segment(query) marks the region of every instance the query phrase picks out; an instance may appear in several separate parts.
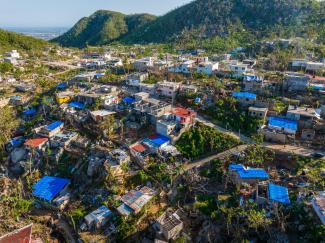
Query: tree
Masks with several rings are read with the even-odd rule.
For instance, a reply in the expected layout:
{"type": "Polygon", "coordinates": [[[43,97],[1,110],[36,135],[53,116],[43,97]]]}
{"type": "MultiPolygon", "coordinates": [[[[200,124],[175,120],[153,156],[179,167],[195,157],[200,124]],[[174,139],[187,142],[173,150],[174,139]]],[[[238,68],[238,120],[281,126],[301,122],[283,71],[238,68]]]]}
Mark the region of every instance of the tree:
{"type": "Polygon", "coordinates": [[[0,110],[0,149],[3,149],[5,144],[8,142],[12,135],[14,130],[18,126],[19,122],[15,116],[14,117],[14,112],[11,107],[7,106],[1,109],[0,110]]]}
{"type": "Polygon", "coordinates": [[[3,62],[1,63],[0,64],[0,73],[3,74],[10,72],[14,71],[13,70],[13,65],[10,63],[3,62]]]}
{"type": "Polygon", "coordinates": [[[114,116],[112,115],[110,115],[106,117],[102,123],[101,128],[103,132],[103,136],[108,138],[109,139],[110,139],[115,135],[116,121],[114,116]]]}

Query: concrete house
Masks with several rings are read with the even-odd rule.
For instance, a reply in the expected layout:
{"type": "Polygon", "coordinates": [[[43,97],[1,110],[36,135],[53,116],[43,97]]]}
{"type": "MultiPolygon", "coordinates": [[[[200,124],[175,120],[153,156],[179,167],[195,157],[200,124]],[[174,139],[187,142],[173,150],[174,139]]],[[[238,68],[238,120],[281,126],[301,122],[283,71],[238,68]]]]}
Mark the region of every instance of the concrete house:
{"type": "Polygon", "coordinates": [[[85,216],[85,222],[89,230],[95,229],[99,229],[103,227],[104,225],[108,223],[111,218],[112,218],[113,214],[106,206],[102,206],[97,209],[89,214],[85,216]]]}
{"type": "Polygon", "coordinates": [[[247,92],[233,92],[232,95],[233,97],[237,99],[237,100],[240,104],[245,106],[248,105],[252,105],[256,102],[257,98],[256,94],[247,92]]]}
{"type": "Polygon", "coordinates": [[[283,89],[286,91],[292,92],[297,91],[306,91],[308,86],[309,86],[310,81],[310,77],[308,75],[297,73],[286,73],[283,83],[283,89]]]}
{"type": "Polygon", "coordinates": [[[325,225],[325,191],[321,191],[317,196],[316,195],[312,201],[312,206],[315,212],[319,218],[322,224],[325,225]]]}
{"type": "Polygon", "coordinates": [[[180,234],[180,233],[183,229],[184,225],[180,218],[176,212],[174,213],[169,211],[165,211],[160,217],[156,219],[156,222],[158,229],[162,234],[166,240],[173,240],[177,238],[180,234]]]}
{"type": "Polygon", "coordinates": [[[257,184],[258,182],[267,180],[269,179],[269,175],[268,174],[265,170],[260,168],[256,168],[246,167],[240,164],[230,164],[228,168],[229,170],[229,175],[234,184],[239,185],[243,183],[253,184],[257,184]]]}
{"type": "Polygon", "coordinates": [[[214,72],[214,71],[219,69],[219,63],[206,62],[202,62],[198,64],[197,69],[197,73],[208,75],[212,75],[214,72]]]}
{"type": "Polygon", "coordinates": [[[140,59],[133,62],[133,66],[135,70],[142,72],[143,71],[147,71],[154,66],[154,59],[151,57],[146,57],[141,59],[140,59]]]}
{"type": "Polygon", "coordinates": [[[264,121],[266,120],[267,112],[268,112],[268,108],[263,108],[255,107],[251,106],[253,107],[249,107],[249,115],[255,117],[262,119],[264,121]]]}
{"type": "Polygon", "coordinates": [[[179,83],[164,81],[162,82],[158,82],[157,85],[156,90],[156,94],[167,97],[174,98],[178,92],[181,86],[181,84],[179,83]]]}

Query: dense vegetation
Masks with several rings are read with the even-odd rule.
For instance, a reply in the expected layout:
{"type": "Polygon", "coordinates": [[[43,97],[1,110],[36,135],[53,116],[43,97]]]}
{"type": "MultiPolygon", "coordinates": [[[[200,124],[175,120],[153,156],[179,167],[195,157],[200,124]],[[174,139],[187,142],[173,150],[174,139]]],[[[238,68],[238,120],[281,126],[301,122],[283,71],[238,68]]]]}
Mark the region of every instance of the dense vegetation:
{"type": "Polygon", "coordinates": [[[212,117],[218,123],[224,127],[229,128],[235,131],[240,131],[245,134],[250,135],[256,133],[259,126],[263,124],[263,120],[250,116],[247,112],[243,112],[239,104],[233,97],[227,97],[222,99],[218,99],[215,104],[205,111],[205,113],[212,117]]]}
{"type": "Polygon", "coordinates": [[[239,141],[234,138],[228,136],[223,134],[212,128],[202,125],[198,125],[197,127],[193,128],[187,132],[185,132],[177,142],[176,146],[186,157],[191,158],[198,158],[203,155],[209,153],[217,152],[221,152],[231,148],[239,144],[239,141]]]}
{"type": "Polygon", "coordinates": [[[102,45],[114,41],[121,41],[127,43],[161,43],[179,39],[184,45],[193,44],[208,48],[212,45],[221,45],[222,49],[243,45],[265,38],[302,36],[324,43],[325,39],[324,24],[325,8],[323,3],[313,0],[271,0],[267,1],[261,0],[197,0],[157,18],[148,14],[126,16],[120,13],[108,11],[99,11],[88,18],[83,18],[66,34],[56,39],[58,43],[68,46],[102,45]]]}
{"type": "Polygon", "coordinates": [[[3,52],[8,51],[14,49],[26,51],[36,51],[41,50],[46,46],[49,44],[46,41],[26,36],[20,34],[7,31],[3,30],[0,29],[0,52],[3,52]]]}
{"type": "Polygon", "coordinates": [[[129,15],[125,15],[121,13],[109,11],[101,10],[96,12],[89,17],[82,18],[72,29],[63,35],[53,40],[64,46],[83,47],[90,45],[100,45],[107,44],[111,42],[120,38],[130,32],[136,31],[138,28],[151,21],[156,18],[154,16],[147,14],[129,15]]]}

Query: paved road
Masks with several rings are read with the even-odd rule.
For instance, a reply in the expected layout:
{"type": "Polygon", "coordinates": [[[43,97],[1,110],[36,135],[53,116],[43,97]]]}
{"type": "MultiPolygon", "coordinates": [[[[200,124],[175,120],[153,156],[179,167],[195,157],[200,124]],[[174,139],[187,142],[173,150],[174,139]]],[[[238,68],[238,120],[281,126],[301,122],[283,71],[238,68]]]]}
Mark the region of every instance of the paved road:
{"type": "Polygon", "coordinates": [[[247,147],[249,145],[240,145],[238,146],[233,148],[217,154],[206,157],[205,158],[194,161],[193,163],[185,164],[184,169],[184,171],[190,170],[196,167],[199,167],[213,160],[218,159],[222,159],[227,157],[235,153],[238,153],[244,151],[247,147]]]}

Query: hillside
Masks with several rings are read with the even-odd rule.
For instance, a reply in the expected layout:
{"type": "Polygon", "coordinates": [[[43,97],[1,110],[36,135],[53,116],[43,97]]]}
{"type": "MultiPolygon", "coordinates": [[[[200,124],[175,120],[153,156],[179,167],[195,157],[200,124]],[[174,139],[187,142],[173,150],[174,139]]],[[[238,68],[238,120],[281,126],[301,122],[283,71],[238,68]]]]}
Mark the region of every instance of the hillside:
{"type": "Polygon", "coordinates": [[[108,43],[112,41],[120,41],[126,43],[161,43],[181,38],[189,33],[198,38],[221,37],[227,37],[232,31],[239,32],[245,32],[253,35],[255,39],[271,36],[276,36],[287,37],[309,35],[313,32],[313,36],[323,41],[325,40],[325,12],[324,8],[325,4],[314,0],[201,0],[197,0],[157,18],[149,15],[144,15],[126,16],[120,13],[105,11],[100,11],[96,13],[88,18],[84,18],[66,34],[55,40],[60,44],[68,46],[100,45],[108,43]]]}
{"type": "Polygon", "coordinates": [[[155,19],[156,17],[148,14],[126,15],[117,12],[101,10],[96,12],[89,17],[82,18],[73,28],[63,35],[53,40],[53,41],[58,43],[64,46],[83,47],[87,45],[100,45],[107,44],[113,41],[118,39],[131,32],[135,32],[142,26],[155,19]]]}
{"type": "Polygon", "coordinates": [[[21,34],[16,33],[7,31],[0,29],[0,52],[2,52],[14,49],[26,51],[40,50],[46,46],[50,44],[49,43],[43,40],[34,38],[32,37],[25,36],[21,34]]]}

